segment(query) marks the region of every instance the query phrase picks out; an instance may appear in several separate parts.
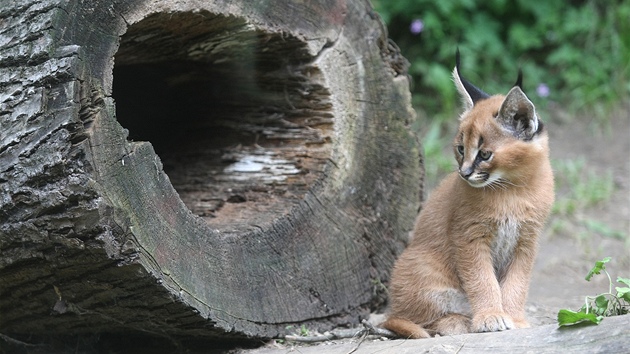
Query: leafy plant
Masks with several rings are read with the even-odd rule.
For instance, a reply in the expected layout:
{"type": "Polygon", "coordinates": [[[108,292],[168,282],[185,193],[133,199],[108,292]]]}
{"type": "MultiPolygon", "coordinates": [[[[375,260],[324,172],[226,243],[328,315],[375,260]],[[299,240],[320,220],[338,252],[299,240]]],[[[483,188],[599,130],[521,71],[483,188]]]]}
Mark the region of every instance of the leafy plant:
{"type": "Polygon", "coordinates": [[[430,124],[427,130],[423,135],[422,140],[423,144],[425,161],[430,162],[425,164],[425,179],[428,186],[435,187],[441,178],[448,173],[454,171],[454,167],[456,162],[450,149],[452,136],[444,132],[444,124],[433,120],[430,124]]]}
{"type": "Polygon", "coordinates": [[[574,311],[567,309],[561,309],[558,313],[558,324],[561,326],[568,326],[580,323],[589,323],[598,324],[606,317],[630,313],[630,279],[626,278],[618,277],[617,282],[623,285],[620,287],[615,287],[615,293],[613,293],[613,281],[606,269],[605,264],[611,260],[610,256],[596,262],[594,267],[590,270],[585,279],[589,282],[593,276],[604,272],[608,278],[609,282],[609,288],[607,293],[603,293],[596,296],[586,296],[585,303],[580,310],[574,311]]]}
{"type": "MultiPolygon", "coordinates": [[[[301,336],[306,336],[310,335],[310,332],[306,325],[302,324],[298,329],[297,327],[296,335],[301,336]]],[[[288,331],[296,329],[293,325],[289,325],[284,328],[288,331]]]]}
{"type": "Polygon", "coordinates": [[[309,329],[303,324],[302,324],[299,329],[299,335],[302,336],[308,336],[310,333],[309,329]]]}

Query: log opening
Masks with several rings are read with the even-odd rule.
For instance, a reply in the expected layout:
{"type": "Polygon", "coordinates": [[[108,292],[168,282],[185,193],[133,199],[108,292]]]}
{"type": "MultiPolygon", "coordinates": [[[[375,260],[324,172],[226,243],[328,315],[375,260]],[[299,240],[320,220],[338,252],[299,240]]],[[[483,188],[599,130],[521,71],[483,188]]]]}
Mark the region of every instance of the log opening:
{"type": "Polygon", "coordinates": [[[129,139],[135,141],[149,141],[162,161],[164,169],[185,205],[195,214],[203,218],[212,227],[227,232],[238,232],[268,225],[279,216],[289,212],[321,176],[330,155],[333,118],[330,96],[314,57],[309,55],[305,43],[295,37],[282,33],[271,33],[258,29],[243,19],[204,12],[155,13],[130,26],[121,39],[119,49],[115,56],[113,96],[116,102],[116,113],[119,123],[129,131],[129,139]]]}

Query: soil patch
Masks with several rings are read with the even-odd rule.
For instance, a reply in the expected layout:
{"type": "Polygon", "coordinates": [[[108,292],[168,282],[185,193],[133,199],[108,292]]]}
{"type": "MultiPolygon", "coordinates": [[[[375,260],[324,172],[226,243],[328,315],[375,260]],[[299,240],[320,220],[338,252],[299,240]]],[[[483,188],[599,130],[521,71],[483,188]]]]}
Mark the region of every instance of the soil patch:
{"type": "MultiPolygon", "coordinates": [[[[579,309],[584,302],[584,296],[598,294],[608,290],[608,280],[605,275],[595,276],[589,283],[583,279],[595,262],[607,256],[613,257],[606,267],[614,281],[617,276],[630,277],[630,159],[628,153],[630,149],[630,105],[614,112],[608,124],[599,124],[596,120],[585,117],[579,117],[569,122],[565,122],[557,116],[552,117],[549,127],[551,156],[553,160],[580,159],[584,161],[583,174],[591,173],[604,179],[611,172],[615,187],[609,199],[575,212],[571,216],[553,215],[541,239],[541,244],[530,289],[529,302],[537,310],[532,315],[541,323],[555,323],[555,315],[560,308],[579,309]],[[557,230],[554,225],[562,225],[557,230]]],[[[556,198],[566,198],[571,195],[568,186],[556,190],[556,198]]],[[[555,171],[556,179],[560,178],[559,171],[555,171]]]]}

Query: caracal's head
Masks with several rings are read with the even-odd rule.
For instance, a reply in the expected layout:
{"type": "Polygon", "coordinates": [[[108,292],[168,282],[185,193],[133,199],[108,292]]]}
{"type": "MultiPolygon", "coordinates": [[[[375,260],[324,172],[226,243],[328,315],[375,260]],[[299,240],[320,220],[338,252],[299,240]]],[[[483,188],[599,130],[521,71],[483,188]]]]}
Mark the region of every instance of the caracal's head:
{"type": "Polygon", "coordinates": [[[453,145],[460,177],[473,187],[505,188],[527,184],[527,180],[537,169],[537,165],[548,158],[547,135],[532,103],[522,91],[522,75],[519,71],[518,79],[513,88],[505,95],[489,95],[467,81],[461,76],[459,54],[458,50],[456,64],[453,73],[453,79],[464,104],[464,111],[460,118],[460,126],[453,145]]]}

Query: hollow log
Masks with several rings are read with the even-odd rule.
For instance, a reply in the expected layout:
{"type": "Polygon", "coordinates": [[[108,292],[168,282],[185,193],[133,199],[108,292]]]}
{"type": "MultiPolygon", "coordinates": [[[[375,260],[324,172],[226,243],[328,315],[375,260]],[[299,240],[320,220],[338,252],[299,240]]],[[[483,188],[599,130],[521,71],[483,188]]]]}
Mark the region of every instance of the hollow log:
{"type": "Polygon", "coordinates": [[[404,246],[421,201],[423,172],[418,143],[408,128],[414,121],[406,73],[407,63],[387,37],[383,24],[366,0],[188,1],[111,0],[107,1],[17,0],[3,2],[0,12],[0,337],[24,342],[78,335],[96,342],[141,336],[155,337],[153,344],[270,338],[285,334],[287,327],[304,325],[317,329],[356,324],[384,302],[390,267],[404,246]]]}

